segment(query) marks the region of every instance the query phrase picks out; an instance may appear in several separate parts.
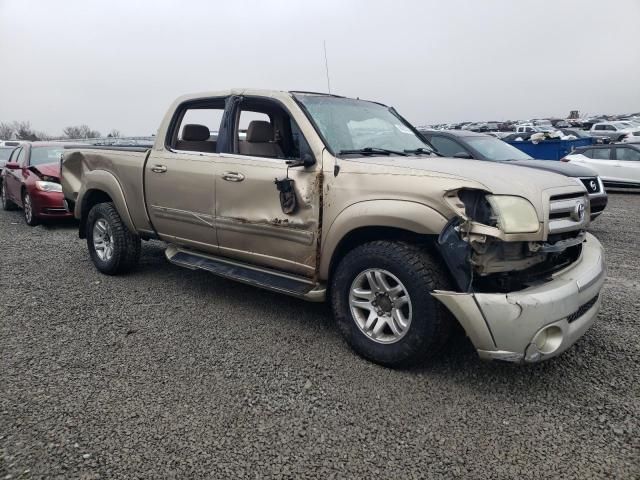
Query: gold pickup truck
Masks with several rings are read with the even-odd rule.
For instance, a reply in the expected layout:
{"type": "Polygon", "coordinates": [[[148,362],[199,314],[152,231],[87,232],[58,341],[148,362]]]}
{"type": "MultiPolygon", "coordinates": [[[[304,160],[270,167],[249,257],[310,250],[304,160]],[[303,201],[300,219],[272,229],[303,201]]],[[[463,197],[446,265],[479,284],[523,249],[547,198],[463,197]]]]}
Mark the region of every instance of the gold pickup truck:
{"type": "Polygon", "coordinates": [[[587,230],[590,216],[587,192],[576,179],[525,167],[439,156],[409,122],[393,109],[379,103],[312,92],[286,92],[243,89],[187,95],[177,99],[163,119],[152,148],[86,148],[66,151],[62,166],[62,184],[67,206],[80,221],[80,238],[86,238],[90,257],[98,270],[111,276],[134,268],[141,252],[141,240],[160,239],[167,243],[167,260],[190,269],[202,269],[224,277],[312,301],[330,300],[340,332],[356,353],[386,366],[407,366],[439,351],[456,320],[460,324],[482,358],[532,363],[558,355],[572,345],[595,320],[600,304],[599,294],[606,275],[602,246],[587,230]]]}

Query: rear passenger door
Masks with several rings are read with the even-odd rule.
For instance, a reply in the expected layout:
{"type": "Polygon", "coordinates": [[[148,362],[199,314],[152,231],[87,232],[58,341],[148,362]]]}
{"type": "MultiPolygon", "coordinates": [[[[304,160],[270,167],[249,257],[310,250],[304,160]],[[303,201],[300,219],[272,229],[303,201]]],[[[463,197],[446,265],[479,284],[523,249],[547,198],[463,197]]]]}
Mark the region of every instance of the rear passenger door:
{"type": "Polygon", "coordinates": [[[309,277],[315,273],[317,244],[319,229],[321,160],[312,166],[287,168],[287,161],[299,161],[305,154],[314,157],[298,124],[309,121],[299,112],[297,120],[283,103],[269,97],[236,97],[231,153],[223,153],[216,174],[216,222],[220,254],[244,262],[309,277]],[[293,192],[297,201],[297,209],[288,212],[281,202],[281,196],[275,181],[288,178],[293,179],[293,192]]]}
{"type": "Polygon", "coordinates": [[[202,99],[188,102],[178,107],[170,128],[167,133],[164,147],[161,151],[153,150],[145,166],[145,195],[150,219],[160,238],[169,242],[215,253],[217,249],[217,239],[214,219],[215,215],[215,180],[216,162],[220,161],[217,137],[225,109],[225,97],[202,99]]]}

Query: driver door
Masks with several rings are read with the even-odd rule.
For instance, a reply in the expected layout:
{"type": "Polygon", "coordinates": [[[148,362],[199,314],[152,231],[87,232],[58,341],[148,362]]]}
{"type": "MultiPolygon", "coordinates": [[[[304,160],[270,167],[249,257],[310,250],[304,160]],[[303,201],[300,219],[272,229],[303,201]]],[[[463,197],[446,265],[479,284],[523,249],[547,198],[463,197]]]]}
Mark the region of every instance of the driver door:
{"type": "Polygon", "coordinates": [[[310,277],[315,273],[320,207],[320,180],[321,164],[288,168],[287,160],[294,161],[306,153],[311,155],[307,142],[295,122],[284,108],[273,100],[261,98],[252,99],[245,97],[236,105],[235,124],[231,153],[221,153],[221,161],[216,164],[216,221],[220,254],[249,263],[310,277]],[[297,204],[295,211],[287,213],[283,210],[280,193],[275,183],[275,179],[286,179],[287,175],[292,180],[297,204]]]}

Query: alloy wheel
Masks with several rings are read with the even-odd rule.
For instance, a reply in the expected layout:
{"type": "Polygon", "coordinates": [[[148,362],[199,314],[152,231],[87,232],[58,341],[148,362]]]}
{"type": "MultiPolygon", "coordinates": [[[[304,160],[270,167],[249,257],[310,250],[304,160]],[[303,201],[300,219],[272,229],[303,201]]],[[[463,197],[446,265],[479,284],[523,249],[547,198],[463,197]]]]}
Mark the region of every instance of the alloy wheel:
{"type": "Polygon", "coordinates": [[[387,270],[376,268],[362,271],[352,282],[349,297],[349,303],[352,316],[361,332],[374,341],[383,344],[395,343],[404,337],[409,330],[412,318],[412,306],[410,297],[406,288],[398,278],[387,270]]]}
{"type": "Polygon", "coordinates": [[[106,219],[100,218],[94,223],[93,234],[93,243],[94,249],[98,257],[101,261],[108,262],[113,257],[114,249],[114,243],[112,231],[110,226],[106,219]]]}
{"type": "Polygon", "coordinates": [[[33,208],[32,201],[30,196],[27,192],[24,197],[23,206],[24,213],[26,221],[30,224],[32,222],[33,218],[33,208]]]}

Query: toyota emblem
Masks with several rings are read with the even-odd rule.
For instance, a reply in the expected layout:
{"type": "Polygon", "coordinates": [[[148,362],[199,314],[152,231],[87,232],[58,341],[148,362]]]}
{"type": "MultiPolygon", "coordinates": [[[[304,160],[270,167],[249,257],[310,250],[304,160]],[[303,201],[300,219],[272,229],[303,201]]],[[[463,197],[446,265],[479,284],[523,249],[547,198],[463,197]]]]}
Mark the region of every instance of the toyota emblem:
{"type": "Polygon", "coordinates": [[[590,182],[590,187],[593,192],[597,191],[597,183],[593,180],[591,181],[590,182]]]}
{"type": "Polygon", "coordinates": [[[575,204],[575,208],[573,214],[574,220],[581,222],[583,221],[585,214],[585,207],[584,203],[580,202],[575,204]]]}

